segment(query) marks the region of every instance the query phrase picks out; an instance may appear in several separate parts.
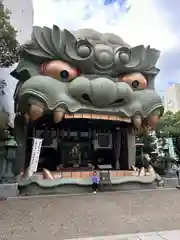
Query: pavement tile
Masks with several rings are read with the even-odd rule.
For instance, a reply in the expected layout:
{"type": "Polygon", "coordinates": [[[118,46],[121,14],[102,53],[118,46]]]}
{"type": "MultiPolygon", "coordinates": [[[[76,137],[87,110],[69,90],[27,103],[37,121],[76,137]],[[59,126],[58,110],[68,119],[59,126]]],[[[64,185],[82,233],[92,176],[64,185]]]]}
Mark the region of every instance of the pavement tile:
{"type": "Polygon", "coordinates": [[[180,230],[175,230],[173,231],[167,231],[156,233],[151,233],[153,232],[147,233],[149,232],[145,233],[134,234],[120,235],[111,235],[107,236],[93,237],[83,238],[79,238],[67,239],[70,240],[180,240],[180,230]]]}
{"type": "Polygon", "coordinates": [[[121,237],[121,235],[118,236],[118,235],[114,236],[109,236],[99,237],[85,238],[81,238],[67,239],[68,240],[140,240],[140,238],[138,237],[132,237],[134,236],[130,237],[121,237]]]}
{"type": "Polygon", "coordinates": [[[157,234],[163,238],[163,239],[168,240],[180,240],[180,230],[175,231],[177,230],[173,231],[163,232],[161,232],[157,234]]]}
{"type": "MultiPolygon", "coordinates": [[[[121,192],[105,193],[96,195],[76,196],[56,197],[35,199],[35,198],[7,201],[0,202],[0,240],[4,239],[13,240],[27,240],[31,235],[31,239],[56,240],[73,239],[78,240],[78,238],[86,240],[113,240],[133,238],[140,240],[140,237],[152,235],[158,233],[159,236],[166,233],[160,232],[164,230],[180,229],[180,216],[179,191],[175,190],[173,191],[130,192],[121,192]],[[119,234],[126,234],[120,238],[119,234]],[[92,238],[96,236],[101,236],[101,237],[92,238]],[[142,232],[151,232],[146,234],[142,232]],[[93,236],[88,239],[87,236],[93,236]],[[131,234],[126,235],[129,231],[131,234]],[[103,236],[108,236],[104,238],[103,236]]],[[[177,238],[170,236],[170,240],[180,239],[180,237],[177,238]]]]}
{"type": "Polygon", "coordinates": [[[145,240],[162,240],[162,238],[155,234],[147,236],[146,237],[146,232],[144,237],[142,234],[140,238],[138,234],[132,235],[134,234],[130,235],[132,234],[126,235],[113,235],[96,237],[82,238],[66,239],[69,240],[142,240],[140,239],[145,240]],[[150,238],[145,238],[148,237],[150,238]]]}
{"type": "MultiPolygon", "coordinates": [[[[163,238],[157,235],[152,235],[146,236],[148,235],[144,236],[140,236],[139,239],[142,240],[162,240],[163,238]]],[[[172,239],[171,238],[171,240],[172,240],[172,239]]],[[[174,240],[174,239],[173,238],[173,240],[174,240]]]]}
{"type": "Polygon", "coordinates": [[[121,238],[121,237],[118,239],[116,240],[140,240],[140,238],[139,237],[135,235],[136,236],[133,236],[125,238],[121,238]]]}
{"type": "Polygon", "coordinates": [[[108,236],[94,237],[90,238],[92,237],[84,238],[80,238],[66,239],[67,240],[140,240],[140,238],[135,236],[133,237],[134,236],[130,237],[125,237],[121,235],[116,235],[114,236],[108,236]]]}
{"type": "MultiPolygon", "coordinates": [[[[139,240],[139,238],[137,237],[132,237],[130,238],[120,238],[116,240],[139,240]]],[[[111,240],[111,239],[112,238],[108,239],[111,240]]]]}

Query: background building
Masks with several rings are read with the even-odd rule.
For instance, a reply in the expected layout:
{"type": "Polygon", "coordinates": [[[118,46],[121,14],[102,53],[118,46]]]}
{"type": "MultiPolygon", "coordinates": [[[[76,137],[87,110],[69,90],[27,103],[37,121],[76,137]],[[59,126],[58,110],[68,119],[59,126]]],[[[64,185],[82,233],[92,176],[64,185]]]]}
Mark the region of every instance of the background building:
{"type": "Polygon", "coordinates": [[[165,90],[164,97],[164,101],[165,111],[170,111],[174,113],[180,110],[180,84],[176,83],[177,84],[172,84],[170,87],[165,90]]]}

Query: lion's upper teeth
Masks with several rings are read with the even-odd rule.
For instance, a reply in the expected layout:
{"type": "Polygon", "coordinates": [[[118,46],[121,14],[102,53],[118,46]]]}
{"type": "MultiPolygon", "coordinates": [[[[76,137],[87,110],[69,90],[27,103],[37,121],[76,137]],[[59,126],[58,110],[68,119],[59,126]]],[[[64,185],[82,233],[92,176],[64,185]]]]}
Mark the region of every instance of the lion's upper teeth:
{"type": "Polygon", "coordinates": [[[62,108],[59,108],[59,107],[55,109],[53,114],[54,122],[56,123],[61,122],[62,118],[63,119],[65,112],[66,111],[62,108]]]}
{"type": "Polygon", "coordinates": [[[133,119],[133,123],[136,129],[140,129],[142,125],[142,120],[141,116],[135,116],[133,119]]]}

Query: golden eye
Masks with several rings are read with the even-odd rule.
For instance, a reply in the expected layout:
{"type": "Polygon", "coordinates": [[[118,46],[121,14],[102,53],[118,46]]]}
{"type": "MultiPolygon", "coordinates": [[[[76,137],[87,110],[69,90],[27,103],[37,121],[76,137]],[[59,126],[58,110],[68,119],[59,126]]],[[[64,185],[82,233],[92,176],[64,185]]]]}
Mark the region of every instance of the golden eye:
{"type": "Polygon", "coordinates": [[[128,84],[134,89],[143,89],[147,88],[147,81],[145,77],[140,73],[131,73],[133,74],[128,74],[120,76],[120,80],[127,83],[128,84]]]}
{"type": "Polygon", "coordinates": [[[54,78],[61,81],[70,81],[77,77],[80,73],[78,69],[72,67],[67,63],[59,60],[55,60],[47,63],[43,63],[40,68],[40,71],[41,75],[53,77],[54,78]]]}

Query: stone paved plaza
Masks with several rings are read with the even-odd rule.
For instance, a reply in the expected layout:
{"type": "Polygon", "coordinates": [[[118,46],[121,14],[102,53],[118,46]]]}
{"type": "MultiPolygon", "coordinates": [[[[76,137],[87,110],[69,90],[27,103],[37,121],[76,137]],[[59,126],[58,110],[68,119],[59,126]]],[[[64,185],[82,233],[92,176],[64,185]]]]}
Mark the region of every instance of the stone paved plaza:
{"type": "MultiPolygon", "coordinates": [[[[75,196],[53,197],[34,198],[3,201],[0,202],[0,240],[49,240],[57,240],[81,238],[96,237],[95,239],[118,240],[112,235],[147,232],[158,232],[162,231],[175,230],[180,228],[180,190],[166,190],[158,191],[153,191],[100,193],[96,195],[75,196]],[[109,236],[106,238],[96,238],[99,236],[109,236]]],[[[148,240],[147,236],[142,239],[148,240]]],[[[129,238],[124,236],[124,240],[129,238]]],[[[173,236],[172,240],[177,240],[173,236]]],[[[152,239],[156,240],[157,238],[152,239]]]]}
{"type": "Polygon", "coordinates": [[[103,236],[97,237],[82,238],[68,239],[71,240],[179,240],[180,238],[180,230],[175,230],[173,231],[153,232],[136,234],[120,235],[103,236]]]}

